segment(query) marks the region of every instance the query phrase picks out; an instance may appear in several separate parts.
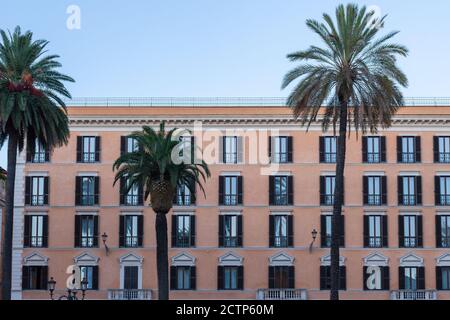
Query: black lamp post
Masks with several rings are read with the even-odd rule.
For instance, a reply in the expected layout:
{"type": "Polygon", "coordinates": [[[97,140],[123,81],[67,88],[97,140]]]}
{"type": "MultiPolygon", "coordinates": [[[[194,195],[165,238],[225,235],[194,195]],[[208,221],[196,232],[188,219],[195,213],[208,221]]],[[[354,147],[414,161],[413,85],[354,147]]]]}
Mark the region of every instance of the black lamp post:
{"type": "Polygon", "coordinates": [[[316,229],[313,229],[311,233],[312,237],[312,241],[309,248],[309,252],[311,253],[312,251],[313,245],[316,239],[318,233],[316,229]]]}
{"type": "MultiPolygon", "coordinates": [[[[77,291],[72,289],[67,288],[67,293],[66,295],[62,295],[57,299],[60,300],[79,300],[77,297],[77,291]]],[[[48,282],[48,288],[51,300],[55,300],[54,297],[54,291],[56,286],[56,282],[52,276],[48,282]]],[[[82,297],[81,300],[84,300],[85,298],[88,282],[86,278],[80,282],[80,288],[82,293],[82,297]]]]}

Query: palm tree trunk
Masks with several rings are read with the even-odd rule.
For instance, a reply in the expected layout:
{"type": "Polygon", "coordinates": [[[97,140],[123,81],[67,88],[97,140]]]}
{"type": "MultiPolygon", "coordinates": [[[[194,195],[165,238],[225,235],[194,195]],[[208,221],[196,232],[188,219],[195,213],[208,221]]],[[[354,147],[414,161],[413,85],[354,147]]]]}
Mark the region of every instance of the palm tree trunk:
{"type": "Polygon", "coordinates": [[[168,269],[168,249],[167,226],[167,222],[166,213],[157,212],[156,215],[156,223],[155,223],[157,243],[157,263],[158,285],[158,294],[159,300],[169,300],[169,292],[168,269]]]}
{"type": "Polygon", "coordinates": [[[7,300],[11,300],[11,290],[12,268],[12,253],[13,231],[14,201],[15,178],[17,157],[17,139],[14,135],[10,135],[8,145],[8,154],[6,194],[6,206],[5,225],[3,247],[2,276],[2,299],[7,300]]]}
{"type": "Polygon", "coordinates": [[[341,226],[340,227],[344,190],[344,175],[346,151],[347,118],[347,103],[341,101],[340,106],[340,111],[339,134],[337,141],[337,151],[335,185],[332,224],[332,235],[330,255],[331,261],[330,269],[331,279],[331,283],[330,300],[339,300],[339,277],[340,279],[339,269],[341,226]]]}

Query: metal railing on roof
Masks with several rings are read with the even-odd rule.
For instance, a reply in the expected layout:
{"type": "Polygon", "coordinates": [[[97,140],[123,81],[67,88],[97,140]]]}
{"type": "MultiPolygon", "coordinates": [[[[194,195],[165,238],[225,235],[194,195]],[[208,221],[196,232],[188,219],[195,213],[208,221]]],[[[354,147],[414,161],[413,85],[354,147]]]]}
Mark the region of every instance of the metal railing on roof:
{"type": "MultiPolygon", "coordinates": [[[[159,107],[286,107],[286,97],[80,97],[64,101],[70,107],[159,107]]],[[[405,98],[405,106],[450,106],[450,97],[413,97],[411,98],[405,98]]]]}

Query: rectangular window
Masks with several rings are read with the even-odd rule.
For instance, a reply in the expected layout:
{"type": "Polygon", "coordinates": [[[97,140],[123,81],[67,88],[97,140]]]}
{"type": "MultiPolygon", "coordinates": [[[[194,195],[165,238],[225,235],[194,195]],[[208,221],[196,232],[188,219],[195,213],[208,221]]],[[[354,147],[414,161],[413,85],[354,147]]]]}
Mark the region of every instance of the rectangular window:
{"type": "Polygon", "coordinates": [[[411,248],[422,247],[422,216],[412,215],[404,215],[399,217],[399,227],[400,243],[400,247],[411,248]]]}
{"type": "Polygon", "coordinates": [[[173,215],[172,218],[172,247],[191,247],[195,246],[195,215],[173,215]]]}
{"type": "Polygon", "coordinates": [[[269,176],[269,200],[270,205],[278,206],[282,206],[293,205],[293,176],[269,176]]]}
{"type": "Polygon", "coordinates": [[[437,205],[446,206],[450,205],[450,176],[436,176],[435,179],[436,204],[437,205]]]}
{"type": "Polygon", "coordinates": [[[75,215],[75,247],[89,248],[98,247],[98,215],[75,215]]]}
{"type": "Polygon", "coordinates": [[[269,240],[269,247],[293,247],[293,215],[270,215],[269,228],[270,235],[269,240]]]}
{"type": "Polygon", "coordinates": [[[385,148],[385,137],[363,137],[363,163],[380,163],[386,161],[385,148]]]}
{"type": "Polygon", "coordinates": [[[143,205],[143,189],[138,183],[134,183],[130,188],[130,180],[124,177],[120,181],[120,191],[121,205],[130,206],[138,206],[143,205]]]}
{"type": "Polygon", "coordinates": [[[238,137],[236,136],[225,136],[227,137],[223,137],[223,163],[228,164],[233,164],[238,163],[238,137]]]}
{"type": "Polygon", "coordinates": [[[436,247],[439,248],[450,248],[450,216],[446,215],[437,215],[436,218],[436,241],[437,239],[436,247]]]}
{"type": "Polygon", "coordinates": [[[425,288],[424,267],[399,267],[399,290],[408,290],[412,291],[419,290],[424,290],[425,288]]]}
{"type": "Polygon", "coordinates": [[[98,205],[99,195],[99,177],[93,176],[77,176],[76,179],[76,205],[89,206],[98,205]]]}
{"type": "MultiPolygon", "coordinates": [[[[321,247],[323,248],[327,248],[331,247],[332,235],[332,219],[333,219],[332,215],[321,215],[321,247]]],[[[341,215],[340,228],[340,247],[345,247],[345,216],[341,215]]]]}
{"type": "Polygon", "coordinates": [[[25,203],[31,206],[41,206],[48,205],[48,200],[49,178],[41,176],[34,176],[32,177],[26,177],[25,203]]]}
{"type": "Polygon", "coordinates": [[[374,271],[367,266],[363,266],[363,286],[364,290],[373,291],[379,291],[390,290],[390,271],[388,266],[382,266],[378,267],[381,272],[378,278],[376,275],[374,278],[374,271]]]}
{"type": "Polygon", "coordinates": [[[219,247],[238,247],[242,246],[242,215],[219,215],[219,247]]]}
{"type": "MultiPolygon", "coordinates": [[[[331,288],[331,267],[329,266],[320,266],[320,290],[330,290],[331,288]]],[[[340,266],[339,269],[339,290],[346,290],[346,267],[344,266],[340,266]]]]}
{"type": "Polygon", "coordinates": [[[321,176],[320,179],[321,179],[320,184],[320,200],[321,205],[328,206],[332,206],[334,203],[335,178],[335,177],[336,176],[321,176]]]}
{"type": "Polygon", "coordinates": [[[196,268],[192,266],[171,266],[171,290],[196,290],[196,268]]]}
{"type": "Polygon", "coordinates": [[[99,162],[100,148],[100,137],[90,136],[84,136],[82,137],[77,137],[77,162],[86,163],[92,163],[99,162]]]}
{"type": "Polygon", "coordinates": [[[48,216],[40,215],[27,215],[23,218],[25,219],[24,224],[24,247],[33,247],[37,248],[42,247],[48,247],[48,216]]]}
{"type": "Polygon", "coordinates": [[[292,266],[269,266],[269,289],[295,289],[295,268],[292,266]]]}
{"type": "Polygon", "coordinates": [[[441,137],[434,137],[434,162],[441,163],[450,163],[450,137],[448,136],[443,136],[441,137]]]}
{"type": "Polygon", "coordinates": [[[420,138],[421,137],[417,137],[406,136],[402,137],[397,137],[397,159],[399,163],[415,163],[421,161],[420,138]]]}
{"type": "Polygon", "coordinates": [[[79,266],[80,270],[80,275],[82,280],[87,280],[87,289],[90,290],[98,290],[98,267],[96,266],[79,266]]]}
{"type": "Polygon", "coordinates": [[[124,270],[123,287],[126,290],[135,290],[139,288],[139,267],[137,266],[124,266],[124,270]]]}
{"type": "Polygon", "coordinates": [[[243,266],[218,266],[218,290],[243,290],[243,266]]]}
{"type": "Polygon", "coordinates": [[[243,176],[219,176],[219,204],[229,206],[241,205],[243,196],[243,176]]]}
{"type": "Polygon", "coordinates": [[[49,150],[43,147],[41,143],[36,139],[34,149],[35,147],[34,153],[33,153],[29,150],[27,150],[27,161],[33,163],[44,163],[49,161],[49,150]]]}
{"type": "Polygon", "coordinates": [[[323,163],[335,163],[336,161],[336,148],[337,138],[335,137],[320,137],[320,162],[323,163]]]}
{"type": "Polygon", "coordinates": [[[277,137],[269,137],[269,150],[271,161],[274,163],[287,163],[292,162],[292,137],[284,136],[279,136],[277,137]]]}
{"type": "Polygon", "coordinates": [[[422,185],[421,181],[422,181],[420,176],[398,176],[398,189],[399,205],[408,206],[414,206],[422,204],[422,185]]]}
{"type": "Polygon", "coordinates": [[[436,267],[436,276],[437,286],[437,290],[446,290],[446,291],[450,290],[450,267],[436,267]]]}
{"type": "Polygon", "coordinates": [[[184,185],[178,185],[177,188],[175,197],[174,202],[175,205],[180,206],[186,206],[195,205],[195,195],[191,193],[190,188],[189,190],[188,186],[183,184],[184,185]]]}
{"type": "Polygon", "coordinates": [[[142,247],[143,243],[143,215],[121,215],[119,222],[119,246],[129,248],[142,247]]]}
{"type": "Polygon", "coordinates": [[[387,216],[375,215],[370,215],[368,216],[364,216],[364,247],[371,248],[380,248],[388,246],[387,223],[387,216]]]}
{"type": "Polygon", "coordinates": [[[380,176],[363,176],[364,182],[364,204],[371,206],[378,206],[386,204],[386,177],[380,176]]]}
{"type": "Polygon", "coordinates": [[[48,274],[48,266],[23,266],[22,271],[22,290],[47,290],[48,274]]]}

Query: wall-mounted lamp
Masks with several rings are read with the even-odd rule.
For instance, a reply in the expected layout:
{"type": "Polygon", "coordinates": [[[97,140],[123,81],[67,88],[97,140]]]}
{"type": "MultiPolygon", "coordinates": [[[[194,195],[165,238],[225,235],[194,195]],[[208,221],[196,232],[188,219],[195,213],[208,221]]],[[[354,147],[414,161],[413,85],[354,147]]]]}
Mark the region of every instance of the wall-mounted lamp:
{"type": "Polygon", "coordinates": [[[101,237],[102,237],[103,245],[104,243],[106,255],[110,254],[109,253],[109,248],[106,243],[108,236],[106,233],[107,232],[104,232],[101,237]]]}
{"type": "Polygon", "coordinates": [[[312,237],[312,241],[309,247],[309,251],[311,254],[313,247],[313,245],[316,239],[318,233],[316,229],[313,229],[311,233],[312,237]]]}

